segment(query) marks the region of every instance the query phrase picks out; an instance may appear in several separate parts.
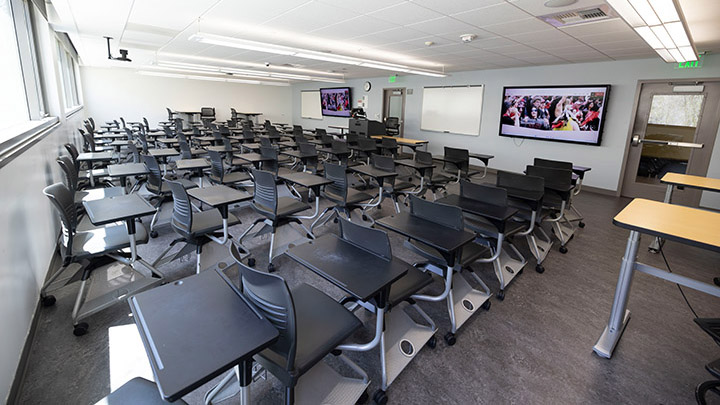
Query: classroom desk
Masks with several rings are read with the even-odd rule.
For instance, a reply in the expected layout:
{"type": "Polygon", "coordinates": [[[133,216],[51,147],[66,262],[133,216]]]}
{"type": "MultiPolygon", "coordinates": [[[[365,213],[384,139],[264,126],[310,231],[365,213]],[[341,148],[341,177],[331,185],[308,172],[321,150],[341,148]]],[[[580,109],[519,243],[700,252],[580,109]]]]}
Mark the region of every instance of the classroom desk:
{"type": "Polygon", "coordinates": [[[159,158],[164,159],[168,157],[176,156],[180,156],[180,152],[173,148],[157,148],[153,149],[148,149],[148,154],[156,158],[159,158]]]}
{"type": "Polygon", "coordinates": [[[176,170],[195,170],[197,175],[199,178],[199,187],[203,187],[203,170],[211,167],[210,163],[207,159],[203,158],[196,158],[192,159],[182,159],[176,161],[176,170]]]}
{"type": "Polygon", "coordinates": [[[413,159],[398,159],[394,160],[395,164],[401,166],[408,167],[417,171],[420,176],[420,184],[418,188],[410,193],[417,195],[423,193],[425,188],[424,185],[425,174],[428,169],[432,169],[436,166],[433,164],[429,164],[418,162],[413,159]]]}
{"type": "Polygon", "coordinates": [[[493,157],[494,159],[494,155],[483,154],[477,153],[469,153],[469,159],[475,159],[479,160],[483,163],[484,167],[484,169],[483,174],[481,178],[483,178],[486,176],[489,163],[489,162],[493,157]]]}
{"type": "Polygon", "coordinates": [[[713,251],[720,252],[720,214],[714,212],[643,199],[633,199],[613,220],[613,224],[630,231],[621,265],[610,317],[607,325],[593,349],[601,357],[610,358],[630,318],[630,311],[626,309],[633,275],[637,271],[719,297],[720,291],[719,287],[661,269],[637,262],[637,254],[641,234],[646,234],[713,251]]]}
{"type": "Polygon", "coordinates": [[[413,151],[413,155],[417,148],[423,146],[425,151],[427,151],[427,146],[430,142],[427,140],[419,140],[407,138],[397,137],[385,135],[372,135],[371,137],[372,139],[381,140],[385,138],[395,139],[399,147],[403,146],[411,148],[413,151]]]}
{"type": "MultiPolygon", "coordinates": [[[[684,187],[696,189],[704,191],[720,192],[720,179],[676,173],[666,173],[661,179],[662,183],[667,184],[666,192],[664,200],[665,203],[671,203],[673,191],[675,187],[684,187]]],[[[655,237],[648,248],[651,253],[658,253],[661,247],[664,242],[661,237],[655,237]]]]}
{"type": "Polygon", "coordinates": [[[173,111],[175,112],[173,113],[186,115],[188,118],[188,124],[192,124],[194,121],[195,115],[201,115],[201,111],[173,111]]]}
{"type": "Polygon", "coordinates": [[[162,144],[166,147],[172,147],[179,144],[179,140],[177,138],[159,137],[155,139],[155,141],[162,144]]]}
{"type": "Polygon", "coordinates": [[[248,120],[253,122],[254,124],[258,124],[258,117],[264,114],[261,112],[237,112],[237,115],[244,115],[248,120]]]}
{"type": "Polygon", "coordinates": [[[240,152],[241,150],[242,149],[237,149],[232,147],[232,146],[228,147],[224,145],[214,145],[212,146],[208,146],[204,148],[208,151],[214,151],[220,153],[229,153],[240,152]]]}
{"type": "Polygon", "coordinates": [[[298,150],[284,150],[279,152],[280,154],[294,158],[296,162],[293,167],[297,165],[297,161],[301,162],[303,166],[303,172],[307,172],[307,166],[308,160],[313,158],[318,159],[317,152],[309,153],[303,153],[298,150]]]}
{"type": "Polygon", "coordinates": [[[120,164],[108,165],[108,177],[119,177],[121,185],[124,189],[126,187],[127,177],[143,175],[149,173],[149,169],[147,167],[144,163],[124,163],[120,164]]]}
{"type": "Polygon", "coordinates": [[[256,169],[260,169],[262,162],[267,161],[271,161],[275,159],[268,157],[264,157],[257,153],[234,153],[233,155],[234,157],[245,161],[253,164],[256,169]]]}
{"type": "Polygon", "coordinates": [[[381,170],[371,165],[364,164],[362,165],[348,167],[348,170],[375,179],[378,184],[378,201],[375,203],[371,203],[363,204],[363,211],[381,205],[384,192],[383,186],[385,179],[397,177],[400,173],[381,170]]]}
{"type": "Polygon", "coordinates": [[[333,181],[314,174],[303,172],[293,172],[287,173],[278,174],[278,178],[288,183],[300,185],[311,190],[315,196],[315,211],[313,215],[309,216],[300,216],[297,218],[308,219],[313,219],[319,214],[320,189],[322,186],[333,183],[333,181]]]}
{"type": "Polygon", "coordinates": [[[336,129],[341,131],[340,134],[343,135],[350,129],[346,126],[328,125],[328,128],[336,129]]]}
{"type": "Polygon", "coordinates": [[[268,347],[278,339],[279,331],[256,309],[220,271],[209,271],[197,274],[134,296],[129,299],[129,304],[162,398],[168,401],[176,401],[231,368],[237,367],[238,374],[233,373],[226,377],[227,383],[234,377],[238,378],[242,404],[248,404],[250,400],[249,386],[252,379],[252,356],[268,347]]]}
{"type": "Polygon", "coordinates": [[[95,185],[92,163],[98,161],[104,162],[108,162],[114,160],[113,152],[86,152],[84,153],[80,153],[76,159],[77,161],[82,162],[89,162],[87,170],[91,187],[94,187],[95,185]]]}

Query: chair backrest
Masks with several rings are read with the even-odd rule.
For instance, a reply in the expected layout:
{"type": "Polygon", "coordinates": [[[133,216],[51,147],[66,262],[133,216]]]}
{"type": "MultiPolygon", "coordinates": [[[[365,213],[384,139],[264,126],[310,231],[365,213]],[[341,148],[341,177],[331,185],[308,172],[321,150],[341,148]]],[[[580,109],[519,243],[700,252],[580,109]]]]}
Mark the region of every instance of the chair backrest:
{"type": "Polygon", "coordinates": [[[124,128],[126,135],[128,140],[134,140],[135,136],[135,135],[131,129],[129,128],[124,128]]]}
{"type": "Polygon", "coordinates": [[[253,169],[254,189],[253,204],[257,205],[263,210],[277,213],[277,202],[278,198],[277,191],[277,187],[275,181],[275,176],[272,172],[261,170],[253,169]]]}
{"type": "Polygon", "coordinates": [[[373,153],[371,156],[371,162],[372,166],[378,169],[389,172],[393,172],[395,169],[395,164],[393,158],[390,156],[380,155],[373,153]]]}
{"type": "Polygon", "coordinates": [[[243,137],[244,139],[249,140],[253,140],[255,136],[254,132],[248,127],[243,127],[243,133],[242,131],[243,137]]]}
{"type": "Polygon", "coordinates": [[[76,160],[79,155],[79,153],[75,145],[71,143],[65,143],[64,146],[69,155],[72,160],[75,169],[79,171],[80,163],[80,162],[76,160]]]}
{"type": "Polygon", "coordinates": [[[307,142],[307,138],[306,137],[303,133],[299,133],[299,134],[294,135],[294,138],[295,142],[307,142]]]}
{"type": "Polygon", "coordinates": [[[280,136],[277,129],[273,126],[270,126],[267,130],[267,135],[270,137],[276,138],[280,136]]]}
{"type": "Polygon", "coordinates": [[[88,121],[91,125],[93,129],[96,128],[94,120],[92,117],[88,117],[88,121]]]}
{"type": "Polygon", "coordinates": [[[155,157],[150,155],[143,155],[142,158],[149,171],[147,178],[147,183],[146,188],[152,193],[158,195],[161,193],[163,179],[161,170],[159,165],[155,157]]]}
{"type": "Polygon", "coordinates": [[[178,141],[180,141],[188,143],[188,141],[187,137],[184,132],[180,130],[181,131],[177,131],[177,137],[178,141]]]}
{"type": "Polygon", "coordinates": [[[219,152],[215,151],[208,151],[210,157],[211,165],[211,175],[217,178],[222,181],[224,174],[224,170],[222,156],[219,152]]]}
{"type": "Polygon", "coordinates": [[[178,143],[180,151],[181,159],[192,159],[192,155],[191,150],[187,142],[181,141],[178,143]]]}
{"type": "Polygon", "coordinates": [[[175,127],[176,131],[181,131],[183,128],[183,119],[181,118],[176,118],[174,119],[175,127]]]}
{"type": "Polygon", "coordinates": [[[458,159],[462,161],[457,166],[453,163],[445,162],[443,166],[444,170],[454,171],[459,169],[462,173],[467,174],[469,167],[469,150],[460,148],[444,147],[444,156],[448,158],[458,159]]]}
{"type": "Polygon", "coordinates": [[[50,200],[59,215],[62,229],[61,257],[66,261],[72,254],[73,248],[72,243],[77,224],[77,212],[74,200],[74,193],[70,190],[62,183],[56,183],[44,188],[43,192],[50,200]]]}
{"type": "Polygon", "coordinates": [[[348,187],[347,174],[347,170],[346,166],[340,164],[324,163],[324,177],[328,180],[334,182],[325,186],[325,191],[341,197],[345,201],[347,197],[348,187]]]}
{"type": "Polygon", "coordinates": [[[299,149],[299,152],[304,155],[317,155],[317,152],[316,147],[314,144],[302,142],[298,142],[297,144],[299,149]]]}
{"type": "Polygon", "coordinates": [[[163,130],[166,136],[166,137],[171,138],[175,137],[175,134],[172,129],[168,126],[164,127],[163,126],[163,130]]]}
{"type": "Polygon", "coordinates": [[[354,145],[358,144],[359,135],[350,133],[351,134],[347,134],[345,139],[349,146],[350,145],[354,145]]]}
{"type": "Polygon", "coordinates": [[[230,108],[231,114],[231,119],[233,120],[237,120],[237,112],[234,108],[230,108]]]}
{"type": "Polygon", "coordinates": [[[216,144],[222,144],[223,137],[221,133],[219,131],[215,130],[213,132],[212,130],[212,135],[216,144]]]}
{"type": "Polygon", "coordinates": [[[272,143],[269,137],[265,136],[261,136],[260,139],[260,143],[261,147],[272,147],[272,143]]]}
{"type": "Polygon", "coordinates": [[[572,183],[572,170],[561,169],[557,168],[528,165],[526,168],[527,175],[541,177],[544,179],[545,187],[549,187],[556,186],[562,188],[569,187],[572,183]]]}
{"type": "Polygon", "coordinates": [[[462,197],[480,201],[487,204],[499,206],[507,206],[507,192],[505,189],[487,184],[480,184],[472,183],[466,180],[462,180],[460,183],[460,194],[462,197]]]}
{"type": "Polygon", "coordinates": [[[541,177],[528,175],[498,170],[496,176],[496,186],[504,188],[511,188],[532,191],[544,191],[545,183],[544,179],[541,177]]]}
{"type": "Polygon", "coordinates": [[[127,142],[130,151],[129,155],[132,156],[133,163],[140,163],[140,154],[134,142],[130,141],[127,142]]]}
{"type": "Polygon", "coordinates": [[[417,150],[415,152],[415,161],[419,163],[426,164],[433,164],[432,154],[429,152],[417,150]]]}
{"type": "Polygon", "coordinates": [[[210,117],[215,118],[215,108],[211,107],[201,107],[201,111],[200,109],[201,115],[203,117],[210,117]]]}
{"type": "Polygon", "coordinates": [[[262,160],[262,169],[273,173],[277,175],[279,168],[278,155],[278,151],[275,147],[260,146],[260,154],[263,158],[267,158],[271,160],[262,160]]]}
{"type": "Polygon", "coordinates": [[[148,154],[149,152],[149,148],[146,134],[144,130],[143,130],[138,133],[137,137],[141,142],[143,154],[148,154]]]}
{"type": "Polygon", "coordinates": [[[237,262],[239,270],[243,295],[268,319],[279,332],[279,339],[269,347],[271,351],[281,356],[286,364],[279,364],[289,371],[293,370],[295,366],[295,357],[297,341],[296,334],[296,320],[293,299],[288,286],[284,279],[278,275],[260,271],[249,267],[240,260],[240,255],[236,247],[231,245],[231,254],[237,262]]]}
{"type": "Polygon", "coordinates": [[[173,199],[173,211],[171,219],[171,226],[179,233],[184,236],[189,235],[191,231],[193,218],[192,217],[192,208],[190,199],[182,183],[168,180],[167,183],[172,193],[173,199]]]}
{"type": "Polygon", "coordinates": [[[315,134],[319,137],[327,136],[327,133],[325,129],[321,128],[316,128],[315,134]]]}
{"type": "Polygon", "coordinates": [[[96,147],[93,135],[90,133],[86,133],[81,131],[81,135],[83,136],[84,142],[85,147],[87,152],[94,152],[96,151],[96,147]]]}
{"type": "Polygon", "coordinates": [[[144,117],[142,119],[144,126],[144,127],[148,132],[150,129],[149,124],[147,119],[148,118],[144,117]]]}
{"type": "Polygon", "coordinates": [[[569,162],[552,160],[540,158],[534,158],[533,166],[537,166],[562,169],[567,170],[572,170],[573,167],[573,163],[569,162]]]}
{"type": "Polygon", "coordinates": [[[435,223],[458,230],[464,229],[464,223],[462,211],[459,207],[431,202],[420,198],[414,195],[410,195],[410,211],[411,215],[416,216],[435,223]]]}
{"type": "Polygon", "coordinates": [[[375,140],[371,138],[365,137],[359,137],[358,140],[358,145],[360,148],[369,150],[373,149],[377,150],[377,145],[375,140]]]}
{"type": "Polygon", "coordinates": [[[92,133],[94,133],[94,129],[90,123],[86,121],[86,122],[83,123],[83,125],[87,131],[87,132],[92,133]]]}
{"type": "Polygon", "coordinates": [[[174,115],[171,109],[166,107],[166,109],[168,116],[168,121],[172,122],[174,118],[173,115],[174,115]]]}
{"type": "Polygon", "coordinates": [[[122,125],[121,127],[124,129],[127,129],[126,123],[123,117],[120,117],[120,118],[122,125]]]}
{"type": "Polygon", "coordinates": [[[197,127],[193,127],[192,130],[193,136],[200,136],[201,134],[200,129],[197,127]]]}
{"type": "Polygon", "coordinates": [[[78,172],[73,162],[71,157],[66,155],[60,155],[56,160],[62,170],[64,178],[64,183],[73,194],[77,191],[78,183],[78,172]]]}
{"type": "Polygon", "coordinates": [[[385,124],[386,128],[393,129],[398,129],[399,127],[399,118],[397,117],[387,117],[385,121],[385,124]]]}
{"type": "Polygon", "coordinates": [[[349,153],[348,145],[346,141],[342,140],[333,140],[332,143],[331,148],[333,152],[338,153],[349,153]]]}
{"type": "Polygon", "coordinates": [[[388,260],[392,260],[392,253],[389,238],[386,232],[382,230],[363,226],[352,222],[339,216],[340,237],[375,254],[388,260]]]}

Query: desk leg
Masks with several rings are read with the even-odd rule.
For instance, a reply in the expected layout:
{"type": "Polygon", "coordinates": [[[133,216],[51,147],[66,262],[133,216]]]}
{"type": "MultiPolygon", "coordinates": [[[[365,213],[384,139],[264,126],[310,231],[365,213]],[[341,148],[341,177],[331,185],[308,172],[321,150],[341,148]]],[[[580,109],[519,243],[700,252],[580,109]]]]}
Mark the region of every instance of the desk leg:
{"type": "Polygon", "coordinates": [[[95,182],[93,172],[93,162],[89,160],[88,165],[89,180],[91,188],[94,188],[95,186],[95,182]]]}
{"type": "Polygon", "coordinates": [[[636,231],[631,231],[627,242],[625,254],[623,258],[617,285],[610,317],[607,325],[593,349],[600,357],[610,358],[630,318],[630,311],[626,309],[628,299],[637,255],[640,238],[640,234],[636,231]]]}
{"type": "MultiPolygon", "coordinates": [[[[664,244],[664,240],[658,237],[654,237],[652,241],[648,248],[649,252],[654,253],[659,253],[660,249],[664,244]]],[[[668,184],[667,187],[665,196],[664,203],[670,204],[674,187],[674,184],[668,184]]]]}
{"type": "Polygon", "coordinates": [[[241,400],[241,404],[244,405],[250,404],[250,385],[252,381],[252,360],[241,362],[239,369],[239,376],[241,400]]]}

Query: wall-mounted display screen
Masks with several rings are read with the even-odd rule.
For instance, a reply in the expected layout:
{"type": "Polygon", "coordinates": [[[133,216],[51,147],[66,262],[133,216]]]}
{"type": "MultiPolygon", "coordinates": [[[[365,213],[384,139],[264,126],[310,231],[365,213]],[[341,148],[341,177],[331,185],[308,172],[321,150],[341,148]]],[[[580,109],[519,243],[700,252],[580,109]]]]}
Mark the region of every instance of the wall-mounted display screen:
{"type": "Polygon", "coordinates": [[[350,117],[350,113],[352,108],[351,90],[347,87],[342,88],[330,88],[320,89],[321,106],[322,110],[322,115],[327,116],[350,117]]]}
{"type": "Polygon", "coordinates": [[[501,111],[499,135],[504,136],[595,145],[600,145],[610,85],[589,85],[586,86],[505,87],[503,91],[503,103],[501,111]]]}

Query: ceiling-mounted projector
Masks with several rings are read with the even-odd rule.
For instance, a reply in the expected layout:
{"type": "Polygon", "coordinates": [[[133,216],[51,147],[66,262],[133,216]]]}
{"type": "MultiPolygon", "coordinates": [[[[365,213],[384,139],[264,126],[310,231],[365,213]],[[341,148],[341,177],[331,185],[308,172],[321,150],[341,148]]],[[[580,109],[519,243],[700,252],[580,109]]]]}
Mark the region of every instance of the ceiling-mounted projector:
{"type": "Polygon", "coordinates": [[[131,62],[132,60],[128,58],[128,50],[123,49],[119,49],[120,55],[120,57],[113,57],[111,53],[110,44],[110,40],[114,38],[111,37],[103,37],[107,39],[108,59],[112,60],[123,61],[131,62]]]}

